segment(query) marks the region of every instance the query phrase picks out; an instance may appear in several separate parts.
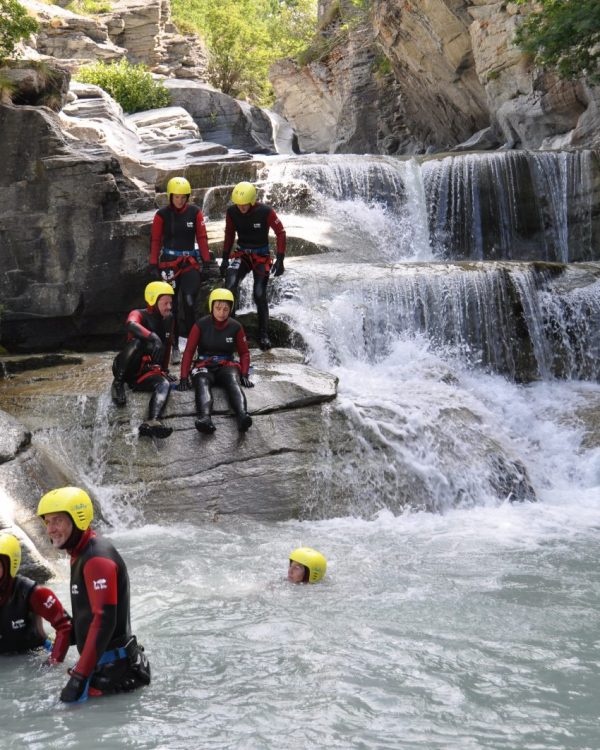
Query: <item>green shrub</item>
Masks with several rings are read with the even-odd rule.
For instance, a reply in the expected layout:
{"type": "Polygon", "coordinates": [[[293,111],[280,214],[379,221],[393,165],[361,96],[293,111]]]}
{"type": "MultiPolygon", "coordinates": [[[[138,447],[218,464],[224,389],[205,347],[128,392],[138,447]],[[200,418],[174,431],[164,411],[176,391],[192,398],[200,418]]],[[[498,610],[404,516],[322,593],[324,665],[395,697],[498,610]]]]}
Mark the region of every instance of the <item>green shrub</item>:
{"type": "Polygon", "coordinates": [[[85,15],[93,15],[111,11],[111,4],[109,1],[101,0],[74,0],[66,6],[66,9],[78,14],[85,15]]]}
{"type": "MultiPolygon", "coordinates": [[[[600,0],[537,0],[536,9],[528,12],[515,37],[516,44],[533,56],[534,62],[544,68],[554,68],[562,78],[576,78],[582,75],[588,75],[593,82],[600,82],[600,0]]],[[[520,5],[529,5],[525,0],[516,0],[520,5]]]]}
{"type": "Polygon", "coordinates": [[[170,96],[168,91],[162,83],[155,81],[145,67],[141,64],[132,64],[123,59],[116,63],[107,63],[99,62],[81,67],[74,77],[77,81],[98,85],[120,104],[125,113],[131,113],[168,106],[170,102],[170,96]]]}
{"type": "Polygon", "coordinates": [[[18,43],[23,39],[25,39],[31,34],[38,30],[39,26],[36,20],[29,15],[24,7],[16,0],[0,0],[0,63],[12,56],[18,43]]]}
{"type": "Polygon", "coordinates": [[[193,30],[204,39],[209,53],[208,76],[210,83],[225,93],[241,99],[247,99],[261,105],[268,105],[273,102],[274,95],[268,76],[269,67],[277,60],[296,55],[312,38],[316,25],[316,0],[171,0],[173,19],[179,28],[186,31],[193,30]]]}

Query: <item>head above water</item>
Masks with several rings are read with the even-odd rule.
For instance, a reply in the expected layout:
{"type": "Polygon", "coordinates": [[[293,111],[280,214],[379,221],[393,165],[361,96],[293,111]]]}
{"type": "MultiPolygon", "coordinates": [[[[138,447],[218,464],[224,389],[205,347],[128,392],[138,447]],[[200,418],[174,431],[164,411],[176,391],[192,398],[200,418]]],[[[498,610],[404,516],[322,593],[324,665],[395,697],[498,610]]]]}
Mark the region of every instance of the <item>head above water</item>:
{"type": "Polygon", "coordinates": [[[320,552],[308,547],[301,547],[292,551],[289,557],[288,580],[297,583],[301,582],[306,583],[316,583],[324,577],[326,571],[327,563],[325,558],[320,552]],[[298,565],[304,568],[303,576],[300,578],[301,571],[299,570],[298,565]]]}
{"type": "Polygon", "coordinates": [[[19,541],[14,535],[7,533],[2,533],[0,536],[0,566],[3,570],[0,570],[0,582],[7,574],[11,578],[15,578],[21,563],[21,546],[19,541]]]}

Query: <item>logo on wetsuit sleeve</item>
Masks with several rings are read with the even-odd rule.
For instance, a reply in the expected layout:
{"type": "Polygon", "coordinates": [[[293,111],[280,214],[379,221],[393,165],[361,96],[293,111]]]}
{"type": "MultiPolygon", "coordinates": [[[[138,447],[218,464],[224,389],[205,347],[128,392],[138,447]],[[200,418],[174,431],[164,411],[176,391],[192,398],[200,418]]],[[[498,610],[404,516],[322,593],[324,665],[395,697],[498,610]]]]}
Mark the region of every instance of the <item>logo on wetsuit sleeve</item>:
{"type": "Polygon", "coordinates": [[[261,223],[254,223],[253,226],[253,228],[258,229],[262,227],[261,223]]]}
{"type": "Polygon", "coordinates": [[[103,590],[107,589],[107,583],[106,579],[102,578],[103,579],[98,579],[93,581],[93,586],[94,590],[103,590]]]}
{"type": "Polygon", "coordinates": [[[25,620],[23,619],[16,619],[18,620],[13,620],[11,621],[12,629],[14,630],[23,629],[25,626],[25,620]]]}
{"type": "Polygon", "coordinates": [[[73,584],[71,587],[71,595],[78,595],[78,588],[77,584],[73,584]]]}
{"type": "Polygon", "coordinates": [[[56,602],[56,598],[51,595],[49,595],[47,599],[43,604],[44,607],[48,609],[52,608],[56,602]]]}
{"type": "Polygon", "coordinates": [[[189,220],[186,224],[187,228],[193,228],[194,226],[194,222],[190,221],[189,220]]]}
{"type": "Polygon", "coordinates": [[[226,343],[233,343],[233,337],[226,337],[226,343]]]}

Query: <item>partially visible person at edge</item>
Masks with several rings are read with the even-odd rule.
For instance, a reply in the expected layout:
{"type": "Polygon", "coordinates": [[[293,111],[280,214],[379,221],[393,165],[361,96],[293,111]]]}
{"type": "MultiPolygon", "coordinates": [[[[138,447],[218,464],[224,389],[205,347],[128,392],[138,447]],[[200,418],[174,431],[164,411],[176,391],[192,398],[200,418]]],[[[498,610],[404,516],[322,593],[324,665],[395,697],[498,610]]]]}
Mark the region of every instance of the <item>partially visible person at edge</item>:
{"type": "Polygon", "coordinates": [[[253,422],[247,411],[246,398],[240,386],[250,389],[254,385],[249,379],[250,356],[244,330],[240,322],[229,317],[234,303],[233,293],[226,289],[215,289],[210,294],[208,304],[210,314],[197,320],[191,329],[181,363],[180,382],[177,387],[181,391],[188,390],[193,383],[198,417],[195,422],[196,430],[210,435],[216,428],[211,418],[213,405],[212,386],[217,384],[225,389],[230,404],[236,415],[238,427],[241,432],[247,431],[253,422]],[[236,350],[239,356],[239,362],[234,359],[236,350]]]}
{"type": "Polygon", "coordinates": [[[49,646],[49,641],[42,625],[42,619],[47,621],[55,630],[56,634],[47,663],[56,664],[63,661],[70,645],[72,626],[71,619],[58,598],[50,588],[36,584],[33,580],[18,574],[21,561],[21,544],[14,535],[3,532],[0,536],[0,654],[21,653],[49,646]]]}
{"type": "Polygon", "coordinates": [[[269,333],[269,312],[267,298],[267,287],[270,273],[275,276],[284,274],[284,259],[286,248],[286,233],[282,224],[273,208],[256,200],[256,187],[248,182],[241,182],[234,187],[231,198],[233,205],[228,207],[226,213],[224,242],[220,272],[221,276],[225,281],[225,286],[238,296],[238,286],[251,270],[253,274],[253,294],[258,316],[258,344],[263,351],[271,348],[269,333]],[[276,235],[276,260],[272,267],[268,238],[270,228],[276,235]],[[237,232],[237,248],[231,253],[237,232]]]}
{"type": "Polygon", "coordinates": [[[152,226],[149,263],[151,276],[156,280],[163,279],[172,285],[175,290],[173,302],[173,312],[175,324],[172,356],[173,364],[180,364],[179,344],[179,335],[187,336],[196,317],[195,306],[197,296],[203,276],[208,274],[210,258],[205,221],[201,209],[190,202],[191,186],[188,180],[182,177],[174,177],[169,180],[166,188],[169,205],[158,210],[154,217],[152,226]],[[179,331],[179,297],[181,297],[185,327],[184,331],[179,331]],[[195,249],[196,242],[199,249],[195,249]]]}
{"type": "Polygon", "coordinates": [[[292,551],[289,556],[289,564],[287,576],[288,580],[293,583],[316,583],[324,577],[327,565],[325,557],[320,552],[308,547],[301,547],[292,551]]]}
{"type": "Polygon", "coordinates": [[[118,406],[124,406],[126,402],[125,384],[135,391],[152,392],[149,407],[148,419],[139,426],[139,435],[166,439],[172,432],[172,428],[164,426],[160,420],[169,398],[171,380],[176,381],[168,373],[173,327],[172,303],[174,291],[171,285],[165,282],[155,281],[146,286],[144,295],[147,305],[146,309],[136,309],[130,312],[126,320],[127,340],[124,348],[115,358],[112,365],[114,379],[111,388],[112,401],[118,406]]]}
{"type": "Polygon", "coordinates": [[[69,672],[71,676],[59,695],[62,702],[84,701],[88,695],[95,696],[131,691],[141,686],[150,684],[151,676],[149,663],[143,649],[131,633],[129,579],[125,563],[110,541],[99,536],[90,528],[93,517],[93,503],[85,491],[76,487],[64,487],[47,492],[39,502],[37,513],[44,520],[48,536],[55,547],[68,552],[71,557],[71,569],[70,582],[75,644],[80,655],[76,665],[69,672]]]}

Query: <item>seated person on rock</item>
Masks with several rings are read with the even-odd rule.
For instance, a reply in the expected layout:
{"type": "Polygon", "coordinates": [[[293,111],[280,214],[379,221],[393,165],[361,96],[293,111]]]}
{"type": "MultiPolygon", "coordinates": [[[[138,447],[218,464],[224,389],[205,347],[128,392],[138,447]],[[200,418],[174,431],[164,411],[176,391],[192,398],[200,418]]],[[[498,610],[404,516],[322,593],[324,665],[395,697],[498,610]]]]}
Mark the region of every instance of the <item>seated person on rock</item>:
{"type": "Polygon", "coordinates": [[[42,625],[42,619],[46,620],[57,632],[47,664],[55,664],[63,661],[70,645],[72,622],[58,598],[50,588],[38,585],[32,580],[18,573],[21,561],[21,545],[14,535],[3,532],[0,536],[0,654],[24,653],[50,644],[42,625]]]}
{"type": "Polygon", "coordinates": [[[247,411],[247,402],[240,385],[249,388],[254,386],[248,377],[250,362],[249,351],[244,330],[240,323],[229,317],[234,303],[234,297],[231,291],[224,289],[215,289],[210,293],[208,305],[210,314],[199,319],[192,326],[182,360],[180,379],[178,390],[183,391],[188,390],[193,383],[198,417],[195,422],[196,430],[208,434],[214,432],[216,428],[211,418],[213,405],[212,386],[217,384],[225,389],[230,404],[236,415],[239,431],[246,432],[253,422],[247,411]],[[234,356],[236,350],[239,355],[239,363],[234,356]]]}
{"type": "Polygon", "coordinates": [[[124,406],[126,402],[125,384],[135,391],[153,392],[150,400],[148,418],[139,428],[139,435],[166,439],[172,432],[172,428],[164,426],[160,419],[168,401],[170,390],[170,377],[168,373],[173,327],[172,302],[174,291],[172,286],[166,282],[156,281],[148,284],[145,289],[146,308],[132,310],[126,320],[127,340],[125,347],[113,360],[113,372],[114,378],[111,389],[112,401],[118,406],[124,406]]]}
{"type": "Polygon", "coordinates": [[[295,583],[316,583],[324,577],[327,565],[325,557],[317,551],[308,547],[301,547],[294,550],[289,557],[289,564],[287,577],[290,582],[295,583]]]}

